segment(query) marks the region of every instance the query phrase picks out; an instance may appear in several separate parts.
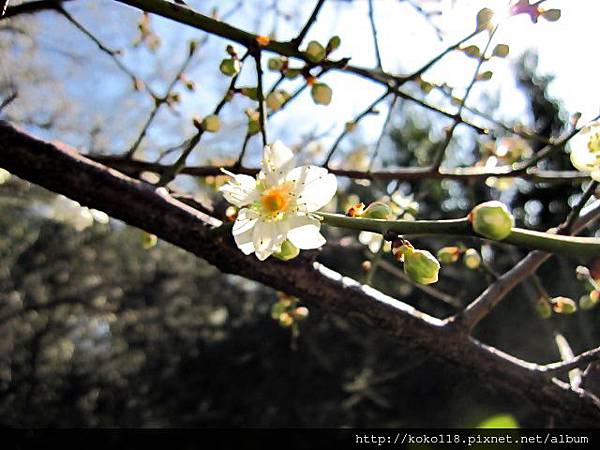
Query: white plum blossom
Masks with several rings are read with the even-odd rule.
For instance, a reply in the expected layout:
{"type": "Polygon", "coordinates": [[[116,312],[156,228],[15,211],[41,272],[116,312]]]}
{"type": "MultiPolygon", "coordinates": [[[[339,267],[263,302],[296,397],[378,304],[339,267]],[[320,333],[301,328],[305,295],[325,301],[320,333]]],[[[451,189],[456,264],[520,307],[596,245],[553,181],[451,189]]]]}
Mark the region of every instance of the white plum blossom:
{"type": "Polygon", "coordinates": [[[81,206],[79,203],[59,194],[53,202],[53,210],[52,215],[55,220],[71,224],[77,231],[81,231],[91,226],[96,222],[103,224],[109,223],[109,216],[103,212],[85,207],[81,206]]]}
{"type": "Polygon", "coordinates": [[[233,227],[233,236],[238,247],[245,254],[255,253],[256,257],[261,261],[280,251],[282,244],[286,239],[300,249],[312,249],[320,247],[326,242],[320,231],[320,220],[313,214],[330,202],[337,190],[337,182],[336,177],[323,168],[311,165],[294,167],[294,153],[279,140],[271,145],[265,146],[261,163],[261,169],[256,178],[247,175],[225,172],[233,178],[220,189],[227,201],[240,209],[233,227]]]}
{"type": "Polygon", "coordinates": [[[571,153],[570,158],[572,163],[578,170],[590,172],[591,178],[596,181],[600,181],[600,122],[594,122],[585,127],[575,136],[570,140],[571,153]]]}

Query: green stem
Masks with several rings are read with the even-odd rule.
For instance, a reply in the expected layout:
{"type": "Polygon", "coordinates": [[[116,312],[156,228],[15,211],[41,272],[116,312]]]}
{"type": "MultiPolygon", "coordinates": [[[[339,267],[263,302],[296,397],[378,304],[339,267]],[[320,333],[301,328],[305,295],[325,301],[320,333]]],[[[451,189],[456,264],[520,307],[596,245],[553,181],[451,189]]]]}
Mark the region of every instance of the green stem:
{"type": "MultiPolygon", "coordinates": [[[[432,221],[426,220],[412,221],[353,218],[342,215],[320,212],[316,214],[322,218],[323,223],[331,226],[373,232],[383,234],[387,231],[393,231],[403,235],[435,235],[480,237],[472,229],[469,222],[466,218],[460,219],[432,221]]],[[[565,236],[517,228],[513,228],[511,234],[500,242],[508,243],[522,247],[582,258],[586,259],[595,256],[600,256],[600,239],[596,238],[565,236]]]]}

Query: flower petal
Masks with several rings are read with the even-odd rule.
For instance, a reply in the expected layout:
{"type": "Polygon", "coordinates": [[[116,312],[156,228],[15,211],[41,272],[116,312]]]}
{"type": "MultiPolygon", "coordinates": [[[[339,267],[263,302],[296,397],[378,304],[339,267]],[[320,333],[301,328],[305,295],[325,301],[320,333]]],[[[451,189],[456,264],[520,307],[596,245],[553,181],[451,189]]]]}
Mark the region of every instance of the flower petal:
{"type": "Polygon", "coordinates": [[[253,230],[258,220],[255,213],[245,208],[239,211],[238,216],[233,227],[232,233],[237,246],[244,254],[248,255],[254,252],[255,250],[253,242],[253,230]]]}
{"type": "Polygon", "coordinates": [[[257,258],[262,261],[269,257],[273,253],[279,250],[286,237],[285,234],[285,228],[282,224],[282,222],[274,221],[264,221],[258,220],[255,225],[253,231],[253,244],[257,258]]]}
{"type": "Polygon", "coordinates": [[[311,217],[305,216],[291,216],[285,221],[288,228],[287,239],[298,248],[307,250],[317,248],[323,246],[326,242],[326,240],[319,231],[320,227],[320,221],[311,217]]]}
{"type": "Polygon", "coordinates": [[[319,210],[331,201],[337,190],[337,180],[335,175],[328,173],[327,169],[310,165],[296,167],[290,171],[286,177],[286,180],[291,181],[295,184],[297,196],[297,204],[300,211],[309,212],[313,212],[319,210]]]}
{"type": "Polygon", "coordinates": [[[268,184],[271,185],[277,184],[278,180],[285,176],[289,170],[293,169],[294,159],[294,153],[280,141],[277,141],[272,144],[264,147],[261,165],[262,168],[261,175],[265,177],[268,184]]]}
{"type": "Polygon", "coordinates": [[[233,180],[229,180],[225,185],[220,188],[220,190],[227,201],[237,207],[241,207],[249,204],[255,201],[258,197],[258,193],[256,190],[256,179],[250,176],[241,174],[232,174],[228,174],[233,177],[233,180]]]}

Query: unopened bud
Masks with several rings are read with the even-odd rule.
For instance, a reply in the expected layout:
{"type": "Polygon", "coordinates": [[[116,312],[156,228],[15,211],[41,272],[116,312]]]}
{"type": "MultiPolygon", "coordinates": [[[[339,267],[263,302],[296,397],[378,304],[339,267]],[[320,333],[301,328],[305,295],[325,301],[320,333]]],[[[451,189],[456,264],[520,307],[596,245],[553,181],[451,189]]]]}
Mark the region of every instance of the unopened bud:
{"type": "Polygon", "coordinates": [[[229,55],[233,57],[237,57],[237,53],[235,49],[232,45],[227,45],[226,47],[226,51],[229,55]]]}
{"type": "Polygon", "coordinates": [[[364,203],[360,202],[360,203],[355,204],[348,208],[347,212],[346,210],[346,215],[350,217],[358,217],[362,215],[365,206],[364,203]]]}
{"type": "Polygon", "coordinates": [[[341,38],[338,35],[331,37],[328,42],[326,48],[326,53],[330,53],[340,47],[341,42],[341,38]]]}
{"type": "Polygon", "coordinates": [[[223,59],[219,67],[220,71],[227,76],[234,76],[239,73],[241,69],[241,65],[238,59],[231,58],[223,59]]]}
{"type": "Polygon", "coordinates": [[[480,267],[482,261],[481,257],[477,251],[472,248],[470,248],[465,251],[463,258],[463,262],[466,267],[470,269],[476,269],[480,267]]]}
{"type": "Polygon", "coordinates": [[[220,127],[220,120],[218,116],[213,114],[213,115],[206,116],[202,121],[201,125],[203,130],[207,132],[215,132],[219,131],[220,127]]]}
{"type": "Polygon", "coordinates": [[[301,70],[292,68],[293,69],[287,69],[285,72],[285,77],[288,79],[293,79],[297,77],[301,74],[301,70]]]}
{"type": "Polygon", "coordinates": [[[462,250],[458,247],[454,246],[452,247],[444,247],[440,249],[437,253],[437,259],[443,264],[450,264],[456,262],[459,258],[462,250]]]}
{"type": "Polygon", "coordinates": [[[361,263],[361,268],[364,273],[368,273],[372,268],[372,264],[371,261],[367,260],[366,260],[361,263]]]}
{"type": "Polygon", "coordinates": [[[583,310],[589,310],[595,307],[598,303],[600,299],[600,292],[595,290],[586,295],[582,296],[579,301],[579,307],[583,310]]]}
{"type": "Polygon", "coordinates": [[[327,84],[323,83],[314,83],[311,88],[311,94],[313,101],[317,104],[325,105],[329,105],[331,101],[332,97],[332,90],[327,84]]]}
{"type": "Polygon", "coordinates": [[[286,101],[286,97],[281,90],[277,90],[272,92],[267,95],[266,102],[267,107],[272,110],[276,111],[280,109],[286,101]]]}
{"type": "Polygon", "coordinates": [[[434,283],[438,281],[438,274],[440,269],[440,265],[436,258],[428,251],[415,249],[409,245],[403,245],[397,253],[402,253],[404,261],[404,271],[408,276],[409,278],[417,283],[426,285],[434,283]]]}
{"type": "Polygon", "coordinates": [[[254,135],[260,132],[261,127],[258,119],[249,119],[248,124],[248,129],[247,131],[250,136],[254,135]]]}
{"type": "Polygon", "coordinates": [[[320,43],[316,41],[310,41],[305,52],[307,59],[313,63],[317,63],[324,59],[326,55],[326,51],[324,47],[320,43]]]}
{"type": "Polygon", "coordinates": [[[364,218],[373,219],[383,219],[387,220],[392,216],[393,212],[390,206],[382,202],[377,201],[370,204],[362,213],[360,217],[364,218]]]}
{"type": "Polygon", "coordinates": [[[561,10],[559,9],[547,9],[549,10],[544,10],[541,12],[541,16],[545,19],[551,22],[554,22],[559,20],[561,16],[561,10]]]}
{"type": "Polygon", "coordinates": [[[489,201],[476,206],[469,215],[469,219],[472,223],[473,229],[476,233],[486,238],[494,240],[502,240],[510,235],[514,224],[514,218],[508,209],[503,203],[496,201],[489,201]]]}
{"type": "Polygon", "coordinates": [[[294,319],[290,313],[284,312],[278,317],[279,323],[282,327],[290,327],[294,323],[294,319]]]}
{"type": "Polygon", "coordinates": [[[269,69],[269,70],[276,71],[281,71],[284,66],[284,60],[280,57],[274,57],[269,59],[267,64],[269,69]]]}
{"type": "Polygon", "coordinates": [[[148,250],[157,245],[158,239],[156,235],[145,232],[144,232],[142,236],[142,247],[147,250],[148,250]]]}
{"type": "Polygon", "coordinates": [[[255,87],[243,87],[239,90],[243,95],[253,100],[258,101],[258,89],[255,87]]]}
{"type": "Polygon", "coordinates": [[[306,319],[309,315],[309,311],[308,308],[301,306],[302,307],[298,307],[292,312],[294,319],[298,320],[302,320],[306,319]]]}
{"type": "Polygon", "coordinates": [[[549,300],[553,308],[554,312],[561,314],[570,314],[574,313],[577,309],[577,304],[571,299],[566,297],[558,296],[560,297],[555,297],[549,300]]]}

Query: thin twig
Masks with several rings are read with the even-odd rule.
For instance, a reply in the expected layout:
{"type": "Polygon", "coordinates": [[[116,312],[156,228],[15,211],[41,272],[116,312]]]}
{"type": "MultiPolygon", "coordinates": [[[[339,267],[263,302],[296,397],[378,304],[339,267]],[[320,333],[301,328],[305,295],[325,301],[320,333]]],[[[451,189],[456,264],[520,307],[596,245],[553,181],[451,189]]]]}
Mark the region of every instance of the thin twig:
{"type": "Polygon", "coordinates": [[[254,54],[255,63],[256,67],[257,79],[257,92],[259,107],[259,119],[260,129],[262,137],[263,143],[263,147],[267,145],[268,141],[267,137],[266,122],[265,101],[263,87],[263,73],[261,59],[261,51],[257,50],[254,54]]]}
{"type": "Polygon", "coordinates": [[[297,37],[292,40],[291,44],[297,48],[300,46],[303,40],[313,24],[316,20],[318,16],[319,12],[321,8],[325,2],[325,0],[318,0],[316,5],[311,15],[297,37]]]}
{"type": "MultiPolygon", "coordinates": [[[[356,124],[366,116],[373,113],[374,108],[387,97],[391,92],[388,90],[374,101],[364,110],[356,116],[352,122],[354,124],[356,124]]],[[[331,148],[328,153],[323,163],[323,167],[328,167],[332,157],[343,139],[349,132],[348,128],[345,127],[343,131],[339,134],[331,148]]]]}
{"type": "Polygon", "coordinates": [[[146,135],[158,112],[165,103],[168,103],[169,97],[173,89],[179,81],[192,60],[197,46],[195,45],[190,45],[189,51],[184,61],[168,86],[165,93],[162,97],[155,98],[154,105],[142,129],[126,154],[126,158],[133,158],[134,155],[139,146],[146,135]]]}
{"type": "Polygon", "coordinates": [[[382,62],[379,45],[378,41],[377,30],[374,18],[374,13],[373,0],[368,0],[368,9],[369,9],[368,13],[371,29],[375,54],[376,58],[377,68],[382,70],[382,62]]]}

